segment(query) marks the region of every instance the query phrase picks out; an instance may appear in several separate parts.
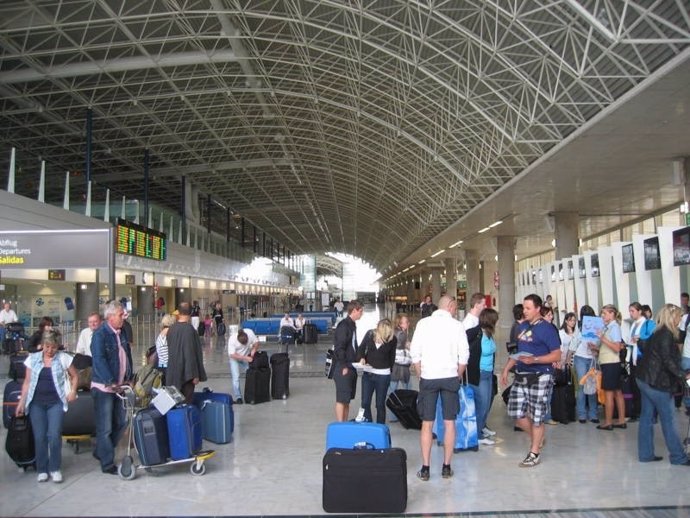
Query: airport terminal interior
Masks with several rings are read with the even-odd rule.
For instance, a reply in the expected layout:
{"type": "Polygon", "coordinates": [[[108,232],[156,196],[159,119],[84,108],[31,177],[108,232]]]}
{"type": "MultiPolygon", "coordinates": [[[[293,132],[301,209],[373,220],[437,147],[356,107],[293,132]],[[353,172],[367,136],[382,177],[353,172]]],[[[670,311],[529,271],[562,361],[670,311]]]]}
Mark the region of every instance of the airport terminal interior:
{"type": "MultiPolygon", "coordinates": [[[[182,0],[4,0],[0,2],[0,299],[14,309],[28,337],[44,317],[52,317],[71,351],[88,316],[113,298],[124,302],[134,328],[134,360],[140,368],[162,317],[183,302],[199,301],[203,318],[218,302],[229,327],[290,310],[320,311],[337,299],[365,301],[364,317],[357,323],[359,339],[382,318],[408,311],[414,331],[424,296],[455,295],[461,319],[474,292],[498,311],[496,372],[504,366],[513,305],[531,293],[551,297],[557,324],[583,306],[615,305],[623,315],[623,338],[630,335],[629,305],[636,300],[656,311],[666,303],[678,304],[690,285],[690,5],[687,0],[468,0],[464,1],[182,0]]],[[[90,440],[63,445],[63,484],[37,484],[35,472],[19,470],[7,455],[0,456],[0,516],[322,516],[322,469],[326,426],[335,419],[333,382],[324,377],[324,362],[334,334],[330,323],[312,344],[290,345],[290,397],[255,405],[236,405],[234,438],[227,444],[204,444],[216,451],[203,476],[192,476],[186,464],[139,470],[131,482],[101,472],[90,440]]],[[[433,447],[430,482],[414,477],[421,462],[419,432],[390,422],[393,445],[407,451],[408,516],[435,516],[688,517],[690,469],[670,464],[659,426],[654,439],[661,462],[637,462],[637,422],[609,433],[587,423],[549,425],[541,464],[529,470],[517,467],[528,447],[525,434],[514,430],[499,393],[488,419],[497,443],[453,455],[454,478],[441,479],[441,448],[433,447]]],[[[210,379],[202,384],[218,392],[231,392],[226,342],[210,334],[203,339],[203,359],[210,379]]],[[[681,439],[690,435],[690,419],[681,407],[674,416],[681,439]]],[[[277,332],[260,332],[263,350],[279,352],[277,332]]],[[[10,357],[0,355],[0,382],[7,384],[10,357]]],[[[349,416],[359,408],[360,385],[349,416]]]]}

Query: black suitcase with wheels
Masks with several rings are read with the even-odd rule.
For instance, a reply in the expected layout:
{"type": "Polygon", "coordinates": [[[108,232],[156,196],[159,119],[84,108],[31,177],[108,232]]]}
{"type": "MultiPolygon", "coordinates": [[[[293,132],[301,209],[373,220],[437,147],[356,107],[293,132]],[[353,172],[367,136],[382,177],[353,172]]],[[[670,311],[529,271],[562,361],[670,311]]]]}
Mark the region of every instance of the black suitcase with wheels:
{"type": "Polygon", "coordinates": [[[15,416],[17,406],[21,396],[22,384],[16,381],[11,380],[5,385],[3,400],[3,423],[5,428],[9,429],[12,417],[15,416]]]}
{"type": "Polygon", "coordinates": [[[25,377],[26,371],[26,367],[24,363],[28,357],[28,353],[21,351],[23,352],[16,352],[11,354],[9,360],[9,372],[8,374],[9,378],[15,381],[22,381],[25,377]]]}
{"type": "Polygon", "coordinates": [[[91,391],[87,390],[81,390],[77,392],[77,399],[69,403],[68,409],[63,418],[63,426],[62,435],[95,435],[96,430],[94,410],[94,404],[91,391]]]}
{"type": "Polygon", "coordinates": [[[250,404],[256,404],[271,401],[270,389],[271,371],[270,367],[264,368],[250,368],[246,371],[246,375],[244,397],[244,402],[250,404]]]}
{"type": "Polygon", "coordinates": [[[6,442],[6,450],[12,460],[20,467],[25,469],[35,465],[35,446],[33,434],[29,418],[28,416],[16,417],[13,416],[7,433],[6,442]]]}
{"type": "Polygon", "coordinates": [[[561,423],[562,424],[567,424],[570,422],[575,421],[575,400],[574,389],[571,383],[566,385],[554,386],[551,402],[551,415],[552,419],[561,423]]]}
{"type": "Polygon", "coordinates": [[[169,441],[167,423],[166,417],[153,407],[149,407],[141,410],[134,415],[133,425],[134,441],[141,461],[144,466],[150,466],[165,463],[170,456],[169,441]]]}
{"type": "Polygon", "coordinates": [[[317,343],[318,339],[318,327],[314,324],[308,323],[303,326],[304,340],[304,344],[313,344],[317,343]]]}
{"type": "Polygon", "coordinates": [[[386,401],[386,405],[396,417],[403,427],[407,429],[412,429],[421,430],[422,422],[417,411],[417,404],[418,392],[414,390],[399,389],[392,392],[388,397],[386,401]]]}
{"type": "Polygon", "coordinates": [[[271,397],[274,399],[286,399],[289,395],[289,374],[290,360],[287,353],[276,353],[271,355],[270,361],[271,367],[271,397]]]}
{"type": "Polygon", "coordinates": [[[378,449],[353,449],[331,448],[326,453],[323,459],[323,470],[322,505],[325,512],[342,513],[404,513],[407,503],[407,478],[406,451],[400,448],[378,449]]]}

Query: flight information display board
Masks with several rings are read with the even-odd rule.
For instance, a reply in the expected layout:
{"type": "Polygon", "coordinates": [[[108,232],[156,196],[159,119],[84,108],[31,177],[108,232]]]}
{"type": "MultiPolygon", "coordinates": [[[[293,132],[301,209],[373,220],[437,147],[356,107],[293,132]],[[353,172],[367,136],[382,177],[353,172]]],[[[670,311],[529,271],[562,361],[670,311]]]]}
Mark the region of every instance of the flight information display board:
{"type": "Polygon", "coordinates": [[[163,261],[167,259],[167,243],[165,234],[118,218],[116,234],[115,251],[118,253],[156,260],[163,261]]]}

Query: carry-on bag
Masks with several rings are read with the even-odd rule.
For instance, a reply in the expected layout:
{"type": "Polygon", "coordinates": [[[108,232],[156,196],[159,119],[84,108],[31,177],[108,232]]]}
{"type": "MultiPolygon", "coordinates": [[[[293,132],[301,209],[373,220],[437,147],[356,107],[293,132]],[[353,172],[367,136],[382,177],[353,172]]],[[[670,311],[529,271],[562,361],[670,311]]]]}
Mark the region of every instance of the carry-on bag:
{"type": "Polygon", "coordinates": [[[250,404],[257,404],[270,401],[271,397],[270,391],[271,369],[268,367],[264,368],[250,368],[246,371],[246,375],[244,395],[244,402],[250,404]]]}
{"type": "Polygon", "coordinates": [[[287,353],[273,353],[270,358],[271,370],[271,397],[274,399],[287,399],[289,395],[289,374],[290,360],[287,353]]]}
{"type": "Polygon", "coordinates": [[[303,326],[304,342],[306,344],[313,344],[317,343],[318,339],[318,327],[314,324],[308,323],[303,326]]]}
{"type": "Polygon", "coordinates": [[[145,466],[152,466],[165,463],[170,456],[170,450],[167,423],[167,418],[156,409],[151,407],[140,410],[136,413],[133,419],[133,424],[134,442],[142,464],[145,466]]]}
{"type": "Polygon", "coordinates": [[[35,444],[29,416],[20,416],[22,417],[12,416],[6,439],[6,451],[12,460],[17,466],[25,469],[35,464],[35,444]]]}
{"type": "Polygon", "coordinates": [[[552,419],[562,424],[566,424],[575,421],[576,404],[574,388],[572,384],[566,384],[553,387],[551,402],[551,415],[552,419]]]}
{"type": "Polygon", "coordinates": [[[232,408],[233,401],[231,395],[227,393],[217,392],[213,391],[206,386],[201,392],[194,392],[192,404],[196,406],[201,410],[202,406],[205,401],[216,401],[227,404],[232,408]]]}
{"type": "Polygon", "coordinates": [[[322,465],[323,469],[322,503],[324,511],[332,513],[404,513],[407,503],[407,460],[405,450],[400,448],[378,449],[348,449],[334,448],[328,450],[324,456],[322,465]]]}
{"type": "Polygon", "coordinates": [[[28,356],[27,352],[22,351],[20,352],[15,352],[10,355],[9,362],[9,370],[8,375],[11,380],[18,381],[22,381],[25,377],[26,373],[26,369],[25,362],[28,356]]]}
{"type": "Polygon", "coordinates": [[[209,400],[205,400],[202,405],[201,411],[203,438],[213,443],[222,444],[231,442],[234,425],[234,417],[232,408],[229,404],[218,401],[209,400]]]}
{"type": "MultiPolygon", "coordinates": [[[[478,436],[474,395],[473,389],[468,385],[461,385],[458,391],[460,403],[460,411],[455,421],[456,427],[456,438],[454,448],[454,452],[467,451],[478,451],[478,436]]],[[[443,418],[441,398],[439,397],[437,401],[436,417],[433,427],[433,432],[437,436],[437,445],[442,445],[445,433],[445,427],[443,418]]]]}
{"type": "Polygon", "coordinates": [[[421,430],[422,422],[417,410],[417,405],[418,391],[414,390],[401,389],[397,389],[390,394],[386,401],[386,406],[395,416],[404,428],[410,429],[421,430]]]}
{"type": "Polygon", "coordinates": [[[248,362],[248,369],[260,369],[269,367],[269,358],[267,352],[263,351],[256,351],[253,356],[252,362],[248,362]]]}
{"type": "Polygon", "coordinates": [[[332,422],[327,426],[326,441],[326,449],[335,448],[359,448],[364,447],[382,449],[391,447],[391,442],[390,431],[387,425],[383,424],[366,422],[332,422]]]}
{"type": "Polygon", "coordinates": [[[81,390],[77,392],[77,399],[68,404],[68,409],[64,416],[62,434],[65,435],[95,435],[96,429],[93,398],[90,390],[81,390]]]}
{"type": "Polygon", "coordinates": [[[181,405],[170,410],[165,414],[167,419],[170,456],[172,460],[177,460],[190,458],[196,453],[201,450],[202,444],[202,432],[201,417],[199,409],[193,405],[181,405]]]}
{"type": "Polygon", "coordinates": [[[9,428],[13,416],[15,416],[17,406],[21,396],[22,384],[11,379],[6,385],[4,389],[3,402],[3,423],[5,428],[9,428]]]}

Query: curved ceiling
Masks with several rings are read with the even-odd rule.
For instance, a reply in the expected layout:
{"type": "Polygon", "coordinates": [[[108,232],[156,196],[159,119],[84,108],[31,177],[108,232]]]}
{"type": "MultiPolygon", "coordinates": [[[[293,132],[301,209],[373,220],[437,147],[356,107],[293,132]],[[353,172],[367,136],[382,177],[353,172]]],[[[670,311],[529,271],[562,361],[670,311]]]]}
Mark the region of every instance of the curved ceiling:
{"type": "Polygon", "coordinates": [[[57,190],[65,170],[83,171],[85,112],[93,108],[93,180],[129,197],[142,198],[143,149],[151,150],[151,200],[175,209],[180,203],[179,177],[184,175],[201,193],[234,210],[296,253],[345,252],[364,259],[380,270],[404,258],[448,228],[584,124],[684,50],[690,42],[690,21],[687,0],[434,1],[308,1],[154,0],[138,3],[124,0],[3,1],[0,7],[0,141],[18,148],[26,170],[35,170],[35,156],[46,159],[57,190]]]}

